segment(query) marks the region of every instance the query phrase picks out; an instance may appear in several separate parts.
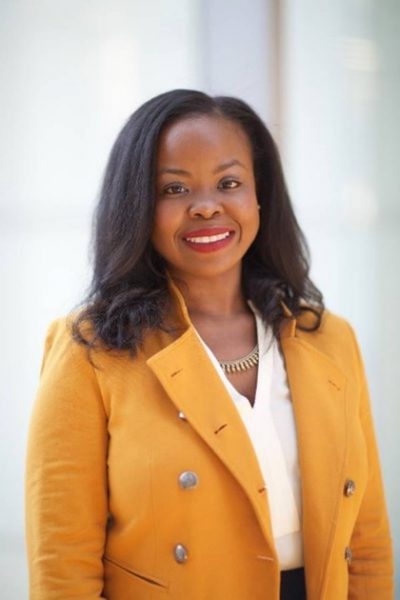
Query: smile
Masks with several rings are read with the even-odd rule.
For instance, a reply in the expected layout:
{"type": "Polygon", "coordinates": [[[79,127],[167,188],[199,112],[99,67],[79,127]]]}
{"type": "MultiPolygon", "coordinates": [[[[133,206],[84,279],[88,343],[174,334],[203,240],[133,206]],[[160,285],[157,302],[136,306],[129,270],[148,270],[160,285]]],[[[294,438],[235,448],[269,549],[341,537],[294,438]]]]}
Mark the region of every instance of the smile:
{"type": "Polygon", "coordinates": [[[222,249],[231,243],[232,238],[235,236],[235,232],[225,228],[219,228],[219,231],[214,231],[211,229],[205,229],[191,232],[182,239],[188,247],[195,252],[206,253],[214,252],[222,249]]]}
{"type": "Polygon", "coordinates": [[[227,231],[227,232],[220,234],[208,236],[194,237],[189,237],[185,238],[187,241],[195,243],[205,244],[220,241],[225,239],[230,236],[230,232],[227,231]]]}

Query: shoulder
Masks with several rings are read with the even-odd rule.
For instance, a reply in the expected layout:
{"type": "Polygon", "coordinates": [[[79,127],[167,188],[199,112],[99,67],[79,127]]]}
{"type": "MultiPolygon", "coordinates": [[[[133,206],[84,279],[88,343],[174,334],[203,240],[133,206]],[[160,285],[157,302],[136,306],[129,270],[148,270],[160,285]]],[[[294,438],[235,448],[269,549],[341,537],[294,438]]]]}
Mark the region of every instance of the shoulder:
{"type": "Polygon", "coordinates": [[[320,326],[314,331],[306,331],[315,321],[315,316],[307,310],[297,318],[296,336],[301,342],[313,347],[314,350],[324,355],[331,360],[346,374],[353,373],[355,369],[362,368],[362,359],[356,335],[352,326],[347,319],[340,316],[329,310],[325,309],[321,316],[320,326]]]}
{"type": "MultiPolygon", "coordinates": [[[[109,385],[113,378],[113,374],[118,374],[126,368],[131,369],[141,365],[146,358],[142,350],[138,350],[134,357],[129,350],[110,349],[100,340],[95,342],[94,346],[89,346],[79,341],[74,334],[74,325],[80,313],[71,313],[52,321],[48,327],[45,339],[41,371],[41,380],[68,380],[72,382],[96,382],[101,387],[109,385]]],[[[94,329],[92,324],[86,320],[78,323],[79,330],[86,341],[91,342],[94,337],[94,329]]]]}
{"type": "MultiPolygon", "coordinates": [[[[45,338],[41,372],[41,378],[52,377],[63,378],[67,375],[72,379],[78,379],[82,376],[97,379],[97,368],[102,369],[109,353],[104,346],[98,345],[89,350],[88,345],[78,342],[72,330],[79,313],[74,312],[56,319],[49,324],[45,338]]],[[[90,342],[93,337],[93,327],[87,322],[82,322],[79,328],[85,339],[90,342]]]]}
{"type": "Polygon", "coordinates": [[[77,376],[81,370],[85,370],[89,372],[90,363],[86,347],[73,339],[72,329],[73,317],[70,315],[54,319],[48,327],[45,338],[41,372],[42,379],[51,376],[62,377],[66,371],[73,373],[77,376]]]}
{"type": "Polygon", "coordinates": [[[339,335],[353,335],[353,330],[348,320],[341,316],[325,308],[320,315],[320,323],[318,328],[312,330],[315,325],[317,320],[316,309],[309,305],[302,305],[302,312],[296,318],[297,325],[296,330],[300,336],[310,339],[333,339],[339,335]]]}

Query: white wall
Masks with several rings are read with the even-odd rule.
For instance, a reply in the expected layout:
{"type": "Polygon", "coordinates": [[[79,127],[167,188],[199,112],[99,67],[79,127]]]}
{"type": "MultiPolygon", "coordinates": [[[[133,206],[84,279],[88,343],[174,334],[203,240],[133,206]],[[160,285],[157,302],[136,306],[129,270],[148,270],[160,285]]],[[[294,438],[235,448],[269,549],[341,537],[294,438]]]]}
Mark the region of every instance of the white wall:
{"type": "Polygon", "coordinates": [[[199,50],[202,60],[203,89],[213,95],[229,95],[243,98],[265,119],[272,124],[276,121],[277,101],[275,95],[275,86],[270,84],[275,81],[277,65],[275,51],[275,2],[271,0],[252,0],[251,7],[242,0],[202,0],[201,20],[199,24],[201,28],[201,43],[199,50]]]}

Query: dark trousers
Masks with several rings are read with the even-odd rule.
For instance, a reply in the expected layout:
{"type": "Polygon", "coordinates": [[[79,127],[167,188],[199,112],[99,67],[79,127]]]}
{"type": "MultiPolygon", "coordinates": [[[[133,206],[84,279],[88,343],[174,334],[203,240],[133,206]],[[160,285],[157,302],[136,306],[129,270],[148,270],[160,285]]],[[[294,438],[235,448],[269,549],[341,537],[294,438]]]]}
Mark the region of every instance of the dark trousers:
{"type": "Polygon", "coordinates": [[[281,583],[280,600],[306,600],[306,592],[305,583],[304,568],[290,570],[281,572],[281,583]]]}

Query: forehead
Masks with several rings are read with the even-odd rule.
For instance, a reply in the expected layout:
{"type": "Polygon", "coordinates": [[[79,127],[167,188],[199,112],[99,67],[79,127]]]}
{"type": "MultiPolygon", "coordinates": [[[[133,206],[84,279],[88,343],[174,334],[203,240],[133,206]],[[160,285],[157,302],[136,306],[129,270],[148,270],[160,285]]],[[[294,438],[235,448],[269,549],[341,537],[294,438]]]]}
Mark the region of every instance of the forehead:
{"type": "Polygon", "coordinates": [[[240,125],[235,122],[222,117],[212,115],[199,115],[185,118],[167,125],[161,134],[158,146],[158,162],[171,161],[207,160],[211,162],[217,160],[229,158],[235,158],[242,161],[252,162],[252,154],[251,145],[247,135],[240,125]]]}

